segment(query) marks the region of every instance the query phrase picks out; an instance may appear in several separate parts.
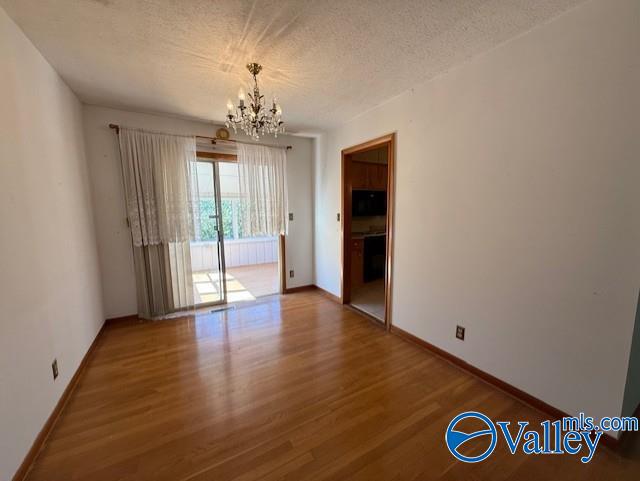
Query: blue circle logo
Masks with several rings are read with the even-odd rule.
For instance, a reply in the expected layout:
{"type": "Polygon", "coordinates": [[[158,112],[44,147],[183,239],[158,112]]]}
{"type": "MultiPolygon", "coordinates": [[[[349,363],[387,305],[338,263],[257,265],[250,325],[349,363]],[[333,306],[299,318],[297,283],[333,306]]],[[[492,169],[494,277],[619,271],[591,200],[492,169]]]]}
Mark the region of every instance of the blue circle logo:
{"type": "Polygon", "coordinates": [[[491,420],[484,414],[477,412],[466,412],[458,415],[451,421],[446,430],[445,439],[448,448],[452,455],[461,461],[468,463],[474,463],[482,461],[492,454],[496,446],[497,440],[497,434],[495,426],[491,420]],[[490,436],[491,440],[487,449],[479,455],[473,456],[465,456],[458,451],[461,446],[468,441],[481,436],[490,436]],[[487,429],[482,429],[474,432],[468,433],[455,429],[458,424],[465,419],[475,419],[479,420],[487,426],[487,429]]]}

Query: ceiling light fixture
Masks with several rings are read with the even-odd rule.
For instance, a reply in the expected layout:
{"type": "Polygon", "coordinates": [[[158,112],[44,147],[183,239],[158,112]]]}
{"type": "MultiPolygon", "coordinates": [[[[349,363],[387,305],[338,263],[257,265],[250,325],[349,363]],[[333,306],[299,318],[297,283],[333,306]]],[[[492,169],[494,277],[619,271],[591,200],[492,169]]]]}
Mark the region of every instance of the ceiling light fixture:
{"type": "Polygon", "coordinates": [[[248,92],[249,102],[247,106],[245,102],[245,91],[241,88],[238,94],[239,105],[235,108],[232,101],[228,99],[227,106],[228,112],[225,124],[227,128],[232,127],[235,133],[238,127],[255,140],[259,139],[260,135],[271,134],[277,137],[278,133],[284,133],[284,123],[281,119],[282,111],[281,107],[277,104],[275,96],[272,100],[272,105],[270,109],[266,108],[264,101],[264,96],[260,94],[257,80],[257,76],[263,68],[259,63],[249,63],[246,67],[252,75],[254,83],[253,90],[253,94],[248,92]]]}

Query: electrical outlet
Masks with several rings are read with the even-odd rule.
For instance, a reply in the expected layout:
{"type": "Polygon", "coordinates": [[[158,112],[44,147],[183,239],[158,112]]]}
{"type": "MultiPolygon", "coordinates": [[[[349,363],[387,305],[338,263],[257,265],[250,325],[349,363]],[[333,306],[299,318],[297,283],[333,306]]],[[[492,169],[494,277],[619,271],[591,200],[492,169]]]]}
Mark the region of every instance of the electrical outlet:
{"type": "Polygon", "coordinates": [[[459,325],[457,325],[456,328],[456,338],[464,341],[465,335],[465,328],[459,325]]]}
{"type": "Polygon", "coordinates": [[[292,278],[294,277],[294,270],[290,270],[289,273],[289,277],[292,278]]]}
{"type": "Polygon", "coordinates": [[[293,213],[289,213],[288,215],[289,221],[293,221],[294,219],[294,215],[293,213]]]}
{"type": "Polygon", "coordinates": [[[341,217],[340,213],[337,213],[337,221],[340,222],[340,217],[341,217]]]}
{"type": "Polygon", "coordinates": [[[58,368],[57,359],[54,359],[52,365],[52,369],[53,377],[54,381],[58,376],[59,373],[58,368]]]}

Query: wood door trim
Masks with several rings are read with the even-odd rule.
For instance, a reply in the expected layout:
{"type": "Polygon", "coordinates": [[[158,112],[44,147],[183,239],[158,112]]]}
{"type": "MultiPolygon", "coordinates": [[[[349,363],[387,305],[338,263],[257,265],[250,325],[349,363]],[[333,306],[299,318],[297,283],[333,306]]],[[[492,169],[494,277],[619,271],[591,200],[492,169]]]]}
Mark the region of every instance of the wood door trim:
{"type": "Polygon", "coordinates": [[[209,159],[216,160],[223,162],[237,162],[237,155],[235,154],[216,153],[204,151],[196,151],[196,157],[209,159]]]}
{"type": "Polygon", "coordinates": [[[385,292],[385,310],[384,321],[386,329],[389,330],[392,324],[391,316],[392,288],[393,237],[394,223],[395,189],[395,133],[391,133],[341,150],[341,255],[340,302],[347,305],[350,301],[351,291],[350,287],[351,271],[351,182],[350,161],[347,161],[346,156],[358,152],[364,152],[378,148],[386,144],[387,148],[387,193],[386,246],[385,292]]]}
{"type": "Polygon", "coordinates": [[[284,294],[287,293],[286,278],[286,244],[285,235],[281,234],[279,236],[279,251],[280,283],[280,294],[284,294]]]}
{"type": "Polygon", "coordinates": [[[373,150],[386,143],[395,141],[395,133],[391,133],[386,135],[352,146],[342,150],[342,155],[348,155],[357,152],[362,152],[370,150],[373,150]]]}
{"type": "Polygon", "coordinates": [[[388,153],[387,174],[387,205],[386,228],[387,232],[386,239],[386,258],[385,281],[385,325],[388,331],[392,326],[391,317],[392,287],[393,246],[394,236],[395,187],[395,133],[391,134],[387,144],[388,153]]]}

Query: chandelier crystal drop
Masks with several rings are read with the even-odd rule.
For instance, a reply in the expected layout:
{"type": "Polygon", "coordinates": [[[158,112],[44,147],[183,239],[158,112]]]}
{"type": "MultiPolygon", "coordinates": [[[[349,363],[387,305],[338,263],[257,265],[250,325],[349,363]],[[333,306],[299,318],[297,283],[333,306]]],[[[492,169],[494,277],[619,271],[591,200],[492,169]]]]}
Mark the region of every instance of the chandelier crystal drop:
{"type": "Polygon", "coordinates": [[[247,106],[244,90],[241,88],[238,95],[238,105],[234,106],[232,101],[228,99],[227,106],[228,111],[225,124],[227,128],[232,127],[235,133],[238,127],[247,135],[257,140],[266,134],[274,134],[275,138],[280,133],[284,133],[284,123],[281,119],[282,115],[282,110],[275,97],[272,100],[271,108],[267,108],[265,104],[264,97],[260,92],[257,81],[257,76],[263,68],[259,63],[249,63],[246,67],[252,75],[254,83],[253,92],[247,94],[249,101],[247,106]]]}

